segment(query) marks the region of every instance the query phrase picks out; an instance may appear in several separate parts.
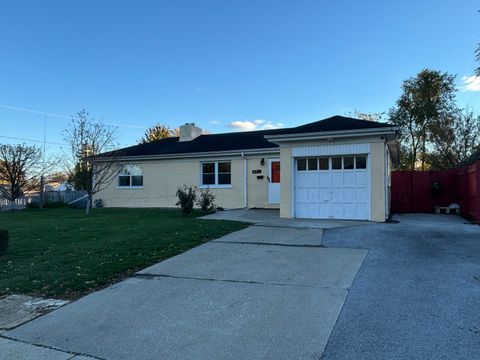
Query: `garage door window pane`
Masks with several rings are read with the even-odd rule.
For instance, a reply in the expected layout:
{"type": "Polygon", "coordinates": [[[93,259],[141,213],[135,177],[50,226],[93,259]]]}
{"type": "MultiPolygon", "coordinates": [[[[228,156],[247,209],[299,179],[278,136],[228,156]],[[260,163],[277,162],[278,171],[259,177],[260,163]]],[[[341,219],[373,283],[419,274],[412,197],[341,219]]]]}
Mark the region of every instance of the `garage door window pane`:
{"type": "Polygon", "coordinates": [[[342,158],[340,157],[333,157],[332,160],[332,169],[337,170],[342,169],[342,158]]]}
{"type": "Polygon", "coordinates": [[[308,161],[308,170],[310,171],[314,171],[318,170],[318,159],[316,158],[309,158],[308,161]]]}
{"type": "Polygon", "coordinates": [[[344,164],[344,169],[354,169],[354,158],[352,157],[345,157],[343,158],[344,164]]]}
{"type": "Polygon", "coordinates": [[[358,156],[354,159],[356,159],[356,169],[366,169],[367,157],[365,156],[358,156]]]}
{"type": "Polygon", "coordinates": [[[297,159],[297,170],[300,171],[305,171],[306,169],[306,159],[297,159]]]}
{"type": "Polygon", "coordinates": [[[329,158],[319,158],[319,169],[322,170],[329,170],[329,158]]]}

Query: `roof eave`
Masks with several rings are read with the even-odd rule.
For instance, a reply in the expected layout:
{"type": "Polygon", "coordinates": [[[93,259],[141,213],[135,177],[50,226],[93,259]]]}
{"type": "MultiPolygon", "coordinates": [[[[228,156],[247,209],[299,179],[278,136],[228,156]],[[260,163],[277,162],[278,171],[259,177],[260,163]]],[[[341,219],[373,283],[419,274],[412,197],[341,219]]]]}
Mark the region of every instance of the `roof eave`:
{"type": "Polygon", "coordinates": [[[396,134],[399,130],[399,126],[389,126],[387,127],[364,129],[345,130],[329,131],[318,132],[302,133],[281,134],[277,135],[269,135],[263,136],[268,140],[274,143],[286,141],[291,141],[312,140],[334,138],[339,138],[352,137],[373,135],[386,134],[396,134]]]}
{"type": "Polygon", "coordinates": [[[204,157],[227,156],[235,155],[239,156],[248,155],[252,155],[266,153],[276,153],[280,152],[280,148],[260,148],[258,149],[246,149],[222,151],[203,152],[181,153],[170,154],[154,155],[144,155],[108,157],[98,158],[97,157],[96,161],[130,161],[153,160],[182,159],[187,158],[200,158],[204,157]]]}

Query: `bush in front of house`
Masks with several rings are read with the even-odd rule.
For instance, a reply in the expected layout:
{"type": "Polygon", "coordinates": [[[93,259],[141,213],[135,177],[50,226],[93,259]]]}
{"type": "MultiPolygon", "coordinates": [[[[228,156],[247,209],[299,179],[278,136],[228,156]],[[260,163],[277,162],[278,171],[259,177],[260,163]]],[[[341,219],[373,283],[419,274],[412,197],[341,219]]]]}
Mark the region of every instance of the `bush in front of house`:
{"type": "Polygon", "coordinates": [[[40,207],[40,203],[35,201],[33,201],[31,202],[26,204],[26,209],[39,209],[40,207]]]}
{"type": "Polygon", "coordinates": [[[103,208],[103,200],[99,198],[98,198],[94,200],[93,204],[95,208],[103,208]]]}
{"type": "Polygon", "coordinates": [[[5,254],[6,251],[8,247],[9,241],[9,235],[8,231],[4,229],[0,229],[0,256],[4,254],[5,254]]]}
{"type": "Polygon", "coordinates": [[[200,195],[197,201],[197,205],[200,207],[203,212],[212,213],[216,211],[217,207],[215,203],[214,204],[215,197],[210,191],[209,189],[203,189],[201,190],[200,191],[200,195]]]}
{"type": "Polygon", "coordinates": [[[176,206],[180,206],[183,213],[190,214],[192,211],[197,198],[197,188],[194,186],[188,186],[184,185],[181,187],[179,187],[176,193],[176,197],[178,198],[178,203],[177,201],[176,206]]]}

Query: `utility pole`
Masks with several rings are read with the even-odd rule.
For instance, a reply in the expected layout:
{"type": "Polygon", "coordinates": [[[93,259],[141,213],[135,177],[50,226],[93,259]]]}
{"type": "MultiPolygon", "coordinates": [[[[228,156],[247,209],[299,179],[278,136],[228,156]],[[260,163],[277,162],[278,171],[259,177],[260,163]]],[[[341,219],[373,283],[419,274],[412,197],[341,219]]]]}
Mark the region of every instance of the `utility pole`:
{"type": "Polygon", "coordinates": [[[43,207],[44,201],[45,175],[44,177],[45,167],[45,161],[46,141],[46,134],[47,122],[46,115],[44,115],[44,126],[43,143],[42,164],[41,174],[40,179],[40,202],[39,206],[41,210],[43,207]]]}

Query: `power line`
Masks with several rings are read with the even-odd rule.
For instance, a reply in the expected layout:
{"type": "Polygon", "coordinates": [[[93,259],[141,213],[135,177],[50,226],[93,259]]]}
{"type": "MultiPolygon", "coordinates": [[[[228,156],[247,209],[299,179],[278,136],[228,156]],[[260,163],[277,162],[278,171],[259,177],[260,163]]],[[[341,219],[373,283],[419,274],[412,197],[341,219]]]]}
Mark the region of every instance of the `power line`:
{"type": "Polygon", "coordinates": [[[71,117],[64,115],[52,113],[45,112],[29,109],[25,108],[17,107],[1,104],[0,103],[0,107],[3,108],[11,110],[20,111],[38,114],[67,119],[71,119],[71,117]]]}
{"type": "MultiPolygon", "coordinates": [[[[71,120],[73,118],[70,116],[59,114],[40,111],[35,110],[26,108],[18,107],[2,104],[0,104],[0,108],[17,111],[25,112],[54,117],[71,120]]],[[[144,126],[140,126],[121,123],[108,123],[108,125],[131,128],[141,129],[145,129],[145,127],[144,126]]]]}
{"type": "Polygon", "coordinates": [[[24,138],[13,137],[0,135],[0,138],[4,138],[8,139],[24,141],[31,142],[40,143],[44,144],[43,143],[55,145],[67,146],[67,144],[63,143],[52,142],[41,140],[32,139],[24,138]]]}

